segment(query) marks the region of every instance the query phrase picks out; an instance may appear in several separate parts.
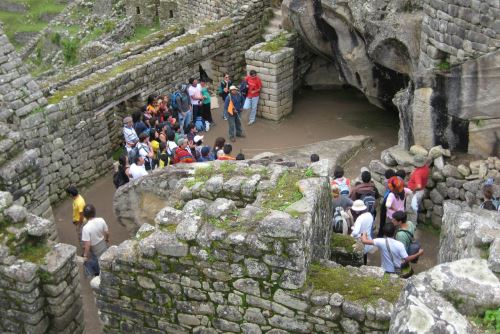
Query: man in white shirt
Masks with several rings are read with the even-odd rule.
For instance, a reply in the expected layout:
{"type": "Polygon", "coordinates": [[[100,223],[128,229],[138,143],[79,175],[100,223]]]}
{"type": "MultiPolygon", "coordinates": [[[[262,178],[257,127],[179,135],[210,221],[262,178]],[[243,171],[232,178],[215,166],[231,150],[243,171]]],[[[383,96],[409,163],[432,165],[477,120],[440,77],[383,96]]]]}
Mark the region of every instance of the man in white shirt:
{"type": "MultiPolygon", "coordinates": [[[[373,223],[374,219],[371,213],[369,212],[367,207],[362,200],[355,200],[350,210],[354,211],[354,216],[356,216],[355,222],[353,226],[351,236],[357,239],[359,239],[363,233],[366,233],[371,241],[371,236],[373,223]]],[[[367,254],[373,247],[369,245],[365,245],[364,250],[364,264],[367,265],[367,254]]]]}
{"type": "Polygon", "coordinates": [[[198,80],[190,77],[189,81],[188,94],[190,98],[191,103],[193,110],[193,122],[196,121],[196,117],[201,116],[201,102],[203,98],[201,91],[202,89],[200,84],[198,84],[198,80]]]}
{"type": "Polygon", "coordinates": [[[403,243],[394,239],[395,232],[396,230],[394,224],[385,224],[383,230],[385,238],[377,238],[373,240],[369,240],[367,235],[365,232],[361,237],[362,243],[366,245],[375,245],[380,250],[382,267],[383,267],[386,273],[400,273],[402,265],[411,261],[417,258],[423,254],[423,249],[421,249],[416,254],[408,256],[403,243]]]}
{"type": "Polygon", "coordinates": [[[123,133],[126,144],[127,151],[128,151],[133,147],[134,147],[139,140],[139,138],[133,126],[133,122],[132,117],[125,117],[123,121],[124,125],[123,129],[123,133]]]}
{"type": "Polygon", "coordinates": [[[131,175],[131,178],[135,180],[136,179],[140,178],[140,177],[148,175],[148,173],[145,168],[145,161],[143,156],[138,156],[135,162],[130,166],[129,171],[131,175]]]}
{"type": "Polygon", "coordinates": [[[99,275],[99,265],[98,260],[103,253],[107,250],[109,241],[109,231],[106,222],[101,218],[96,218],[96,212],[95,208],[92,204],[88,204],[84,207],[83,216],[87,221],[82,230],[82,239],[84,247],[84,261],[86,274],[91,277],[99,275]]]}

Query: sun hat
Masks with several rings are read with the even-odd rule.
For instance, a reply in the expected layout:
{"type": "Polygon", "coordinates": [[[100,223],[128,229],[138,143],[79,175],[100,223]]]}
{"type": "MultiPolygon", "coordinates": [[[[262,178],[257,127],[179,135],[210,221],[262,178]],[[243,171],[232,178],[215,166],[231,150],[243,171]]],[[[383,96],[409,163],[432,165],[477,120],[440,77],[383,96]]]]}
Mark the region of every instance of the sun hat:
{"type": "Polygon", "coordinates": [[[198,141],[203,140],[204,136],[200,135],[196,135],[195,137],[194,135],[193,142],[195,143],[200,142],[198,141]]]}
{"type": "Polygon", "coordinates": [[[133,121],[132,117],[128,116],[123,119],[123,124],[128,124],[128,123],[133,121]]]}
{"type": "Polygon", "coordinates": [[[362,200],[355,200],[351,208],[354,211],[362,211],[367,210],[367,207],[362,200]]]}
{"type": "Polygon", "coordinates": [[[420,155],[416,155],[414,158],[413,165],[417,167],[421,167],[425,165],[427,163],[426,158],[420,155]]]}
{"type": "Polygon", "coordinates": [[[238,90],[238,88],[237,87],[233,85],[234,86],[230,86],[230,91],[234,90],[238,90]]]}

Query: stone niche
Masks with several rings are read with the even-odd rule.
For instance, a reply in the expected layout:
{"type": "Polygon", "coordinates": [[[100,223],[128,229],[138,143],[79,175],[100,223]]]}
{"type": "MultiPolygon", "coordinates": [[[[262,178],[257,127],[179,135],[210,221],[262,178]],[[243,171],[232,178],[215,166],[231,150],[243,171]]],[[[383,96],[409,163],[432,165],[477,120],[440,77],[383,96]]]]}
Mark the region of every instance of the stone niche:
{"type": "Polygon", "coordinates": [[[13,196],[7,192],[0,192],[0,333],[83,333],[84,329],[83,312],[80,294],[80,286],[78,274],[78,268],[75,261],[76,247],[53,242],[56,232],[54,223],[50,221],[28,213],[26,208],[13,203],[13,196]]]}
{"type": "Polygon", "coordinates": [[[388,331],[393,304],[403,284],[397,277],[385,277],[382,268],[366,267],[344,267],[328,260],[330,255],[331,199],[328,178],[315,175],[311,170],[270,163],[266,165],[254,161],[236,162],[216,162],[210,163],[173,166],[126,185],[116,194],[115,203],[127,203],[133,198],[139,203],[142,196],[138,191],[152,185],[164,192],[155,196],[164,198],[165,207],[158,211],[152,224],[141,222],[141,217],[129,215],[136,207],[129,208],[127,223],[129,230],[138,230],[135,237],[109,249],[101,257],[101,276],[93,281],[98,306],[105,333],[137,331],[188,333],[320,333],[388,331]]]}

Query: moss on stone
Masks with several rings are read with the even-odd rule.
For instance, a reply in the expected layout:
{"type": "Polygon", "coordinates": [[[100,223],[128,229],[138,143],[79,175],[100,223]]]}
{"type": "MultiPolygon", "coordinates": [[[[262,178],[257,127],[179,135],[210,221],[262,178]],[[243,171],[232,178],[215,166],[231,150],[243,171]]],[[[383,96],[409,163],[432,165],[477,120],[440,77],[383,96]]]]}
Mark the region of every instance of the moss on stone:
{"type": "Polygon", "coordinates": [[[50,247],[48,246],[46,242],[34,242],[28,241],[23,244],[20,248],[19,252],[17,256],[22,259],[33,263],[40,264],[44,263],[46,254],[50,251],[50,247]]]}
{"type": "Polygon", "coordinates": [[[178,38],[177,40],[165,43],[162,47],[151,51],[142,53],[134,57],[129,58],[103,72],[95,73],[87,78],[75,84],[66,87],[57,91],[47,99],[50,104],[56,104],[66,97],[75,96],[95,85],[101,84],[113,78],[117,75],[139,66],[143,66],[153,59],[167,54],[173,52],[176,48],[184,46],[197,42],[204,36],[223,30],[224,27],[232,23],[231,19],[228,18],[223,20],[215,22],[208,22],[195,33],[187,33],[178,38]]]}
{"type": "Polygon", "coordinates": [[[338,248],[336,247],[344,248],[347,252],[352,253],[354,250],[354,245],[356,244],[356,240],[352,237],[348,235],[344,235],[339,233],[333,233],[331,239],[331,248],[338,248]]]}
{"type": "Polygon", "coordinates": [[[260,49],[260,50],[273,53],[278,51],[284,47],[287,46],[288,41],[287,34],[283,33],[281,33],[275,37],[271,40],[265,43],[260,49]]]}
{"type": "Polygon", "coordinates": [[[306,282],[306,286],[311,286],[315,289],[325,291],[332,293],[337,293],[343,296],[346,300],[360,302],[368,304],[374,303],[380,298],[392,303],[396,301],[403,286],[403,282],[396,282],[390,279],[386,276],[382,279],[366,276],[358,276],[351,273],[344,267],[334,268],[327,268],[317,264],[311,264],[306,282]]]}
{"type": "Polygon", "coordinates": [[[296,202],[300,200],[303,196],[298,186],[298,181],[302,179],[302,173],[298,171],[285,171],[278,181],[275,187],[273,187],[267,191],[264,195],[263,206],[266,209],[270,209],[284,211],[287,207],[296,202]]]}

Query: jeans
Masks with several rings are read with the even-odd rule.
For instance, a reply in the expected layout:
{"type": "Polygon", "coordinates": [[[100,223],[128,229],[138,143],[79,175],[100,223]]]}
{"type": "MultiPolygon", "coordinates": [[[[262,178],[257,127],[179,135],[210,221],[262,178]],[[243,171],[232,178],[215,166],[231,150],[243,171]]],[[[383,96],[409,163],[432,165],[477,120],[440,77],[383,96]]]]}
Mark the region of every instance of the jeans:
{"type": "Polygon", "coordinates": [[[229,127],[229,137],[232,138],[236,136],[241,136],[243,133],[240,116],[238,112],[233,115],[227,115],[229,127]]]}
{"type": "Polygon", "coordinates": [[[184,116],[182,112],[179,112],[179,120],[178,120],[181,131],[184,135],[185,129],[191,122],[192,120],[192,111],[191,111],[186,112],[184,116]]]}
{"type": "Polygon", "coordinates": [[[253,123],[255,121],[257,110],[259,100],[259,96],[254,97],[250,98],[248,96],[245,100],[245,101],[243,109],[250,109],[249,120],[249,122],[253,123]]]}

